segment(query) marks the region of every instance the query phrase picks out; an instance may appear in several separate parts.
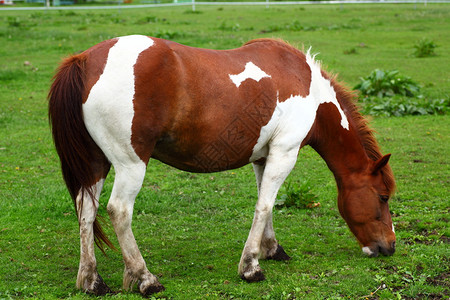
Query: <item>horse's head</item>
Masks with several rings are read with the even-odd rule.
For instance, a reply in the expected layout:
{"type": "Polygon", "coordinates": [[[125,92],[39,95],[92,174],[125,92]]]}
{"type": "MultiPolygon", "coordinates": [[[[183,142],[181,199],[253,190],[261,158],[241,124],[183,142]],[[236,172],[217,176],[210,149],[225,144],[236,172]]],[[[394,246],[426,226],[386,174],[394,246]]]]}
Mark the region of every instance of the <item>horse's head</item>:
{"type": "Polygon", "coordinates": [[[372,257],[376,257],[380,252],[385,255],[392,255],[395,251],[395,244],[396,238],[390,213],[388,201],[393,189],[393,178],[390,183],[386,178],[385,172],[390,155],[386,155],[375,161],[371,161],[366,170],[356,175],[351,175],[346,184],[340,189],[338,203],[340,213],[347,223],[351,231],[355,235],[362,247],[362,251],[366,254],[372,257]]]}

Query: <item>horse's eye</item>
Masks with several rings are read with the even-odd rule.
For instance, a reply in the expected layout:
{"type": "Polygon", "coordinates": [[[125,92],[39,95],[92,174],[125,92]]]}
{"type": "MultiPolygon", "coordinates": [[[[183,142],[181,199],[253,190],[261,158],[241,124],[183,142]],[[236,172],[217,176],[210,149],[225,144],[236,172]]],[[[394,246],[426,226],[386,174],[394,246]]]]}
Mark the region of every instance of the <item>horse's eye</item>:
{"type": "Polygon", "coordinates": [[[379,195],[380,200],[386,203],[389,199],[389,196],[387,195],[379,195]]]}

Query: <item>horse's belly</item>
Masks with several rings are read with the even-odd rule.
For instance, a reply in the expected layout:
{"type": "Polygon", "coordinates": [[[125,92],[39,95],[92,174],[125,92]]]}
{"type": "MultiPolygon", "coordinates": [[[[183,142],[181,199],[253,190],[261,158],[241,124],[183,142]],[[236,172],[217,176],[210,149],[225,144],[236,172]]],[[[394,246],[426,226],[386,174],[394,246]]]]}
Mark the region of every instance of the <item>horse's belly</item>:
{"type": "Polygon", "coordinates": [[[245,125],[237,120],[218,134],[211,138],[206,138],[199,133],[196,137],[173,140],[167,136],[158,141],[152,155],[152,157],[177,168],[186,171],[204,173],[215,172],[238,168],[248,164],[252,155],[254,147],[258,138],[257,134],[245,127],[245,125]]]}

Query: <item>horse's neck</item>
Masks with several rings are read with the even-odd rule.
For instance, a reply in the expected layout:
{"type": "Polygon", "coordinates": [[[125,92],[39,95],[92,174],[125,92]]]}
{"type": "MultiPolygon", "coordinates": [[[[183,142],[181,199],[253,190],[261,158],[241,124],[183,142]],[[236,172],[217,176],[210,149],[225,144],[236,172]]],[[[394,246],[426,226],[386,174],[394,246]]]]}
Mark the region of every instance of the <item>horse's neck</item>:
{"type": "Polygon", "coordinates": [[[358,133],[350,121],[349,130],[340,125],[340,115],[334,105],[330,104],[321,104],[318,110],[315,123],[310,134],[311,136],[309,144],[325,161],[335,176],[339,189],[348,182],[349,175],[364,171],[367,167],[367,164],[369,159],[364,149],[358,133]]]}

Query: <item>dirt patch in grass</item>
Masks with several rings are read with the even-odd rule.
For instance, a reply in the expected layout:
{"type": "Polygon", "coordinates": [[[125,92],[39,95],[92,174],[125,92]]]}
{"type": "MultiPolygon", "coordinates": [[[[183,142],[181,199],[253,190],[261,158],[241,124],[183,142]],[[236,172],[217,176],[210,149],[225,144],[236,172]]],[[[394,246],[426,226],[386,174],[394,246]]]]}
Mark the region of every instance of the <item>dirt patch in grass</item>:
{"type": "MultiPolygon", "coordinates": [[[[450,272],[445,272],[443,273],[438,275],[432,278],[427,278],[427,283],[429,283],[433,285],[437,285],[446,287],[450,287],[450,272]]],[[[450,293],[447,293],[447,295],[450,295],[450,293]]]]}

